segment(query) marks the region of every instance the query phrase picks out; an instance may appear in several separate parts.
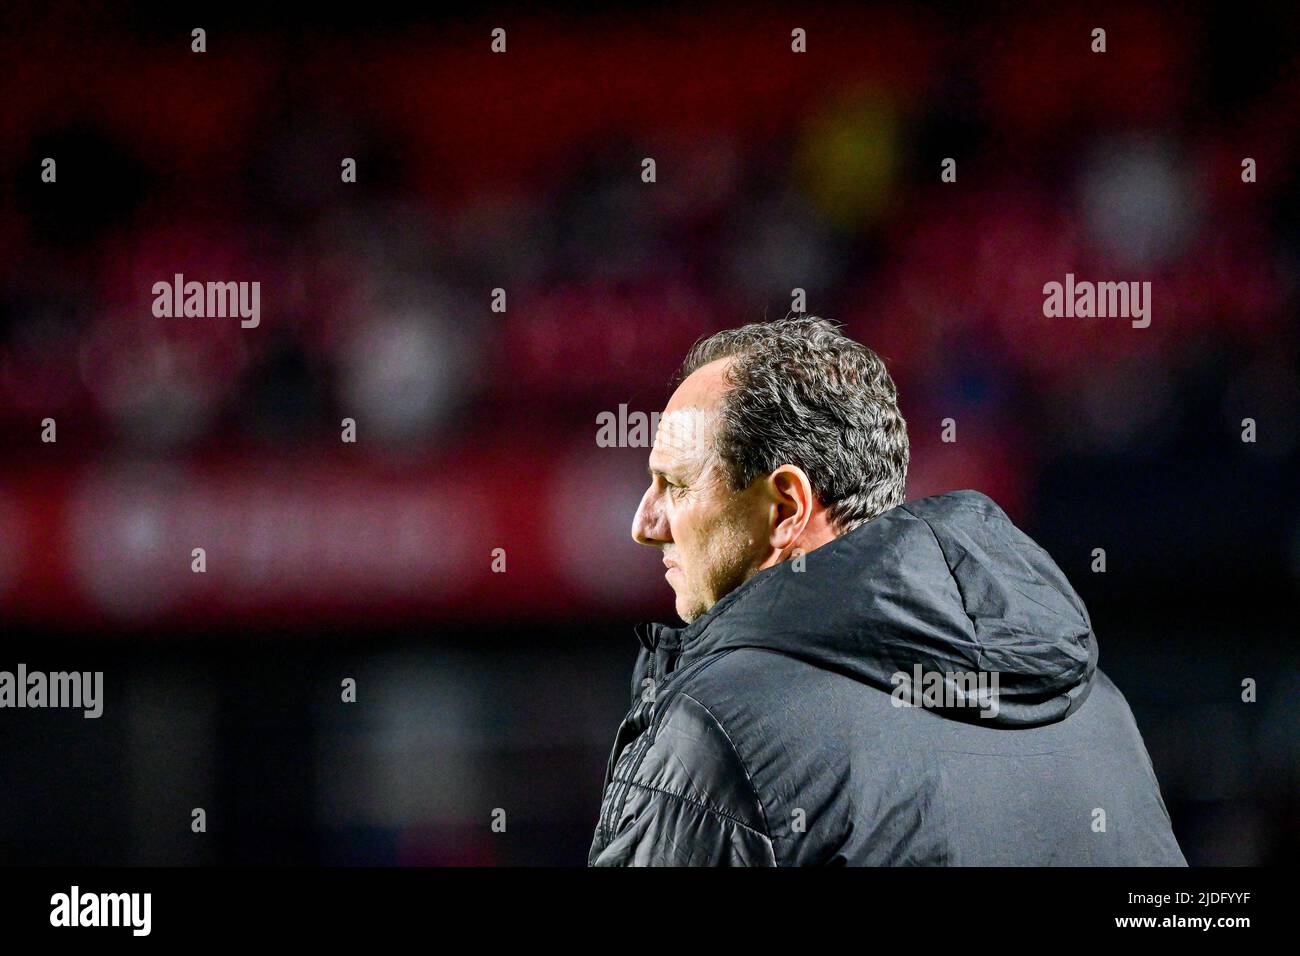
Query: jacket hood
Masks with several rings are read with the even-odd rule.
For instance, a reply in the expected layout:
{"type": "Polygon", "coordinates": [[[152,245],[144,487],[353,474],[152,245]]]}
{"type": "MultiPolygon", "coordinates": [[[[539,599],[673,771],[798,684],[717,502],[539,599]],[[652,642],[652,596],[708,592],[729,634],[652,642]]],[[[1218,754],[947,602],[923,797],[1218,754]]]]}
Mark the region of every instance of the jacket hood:
{"type": "Polygon", "coordinates": [[[647,644],[680,645],[679,668],[700,657],[730,648],[755,647],[783,653],[862,681],[898,697],[920,677],[933,688],[936,674],[983,674],[989,685],[996,674],[996,705],[944,707],[928,699],[925,707],[952,719],[1005,727],[1033,726],[1063,720],[1086,700],[1097,665],[1098,649],[1085,606],[1055,563],[986,496],[966,489],[902,504],[806,555],[802,572],[791,560],[757,574],[683,629],[654,624],[644,635],[647,644]]]}

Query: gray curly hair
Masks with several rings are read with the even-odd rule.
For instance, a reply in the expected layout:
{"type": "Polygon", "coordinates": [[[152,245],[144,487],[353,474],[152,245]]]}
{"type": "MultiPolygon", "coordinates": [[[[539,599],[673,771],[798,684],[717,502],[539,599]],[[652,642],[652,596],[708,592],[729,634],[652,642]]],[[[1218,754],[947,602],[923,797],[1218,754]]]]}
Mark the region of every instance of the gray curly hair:
{"type": "Polygon", "coordinates": [[[722,331],[698,341],[686,355],[675,381],[679,383],[695,370],[718,359],[733,358],[725,376],[728,385],[714,442],[732,487],[739,490],[785,463],[804,469],[819,500],[828,508],[828,519],[839,533],[845,533],[904,501],[909,449],[906,425],[897,405],[897,389],[881,358],[869,348],[841,334],[837,324],[812,315],[801,315],[722,331]]]}

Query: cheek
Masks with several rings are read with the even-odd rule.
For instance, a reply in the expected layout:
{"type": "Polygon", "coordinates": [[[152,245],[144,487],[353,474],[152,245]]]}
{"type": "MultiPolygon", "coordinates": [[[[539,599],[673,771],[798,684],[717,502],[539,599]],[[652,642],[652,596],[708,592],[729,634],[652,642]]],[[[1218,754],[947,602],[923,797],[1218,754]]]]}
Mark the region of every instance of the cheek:
{"type": "Polygon", "coordinates": [[[705,562],[710,546],[711,531],[707,513],[700,506],[700,502],[678,502],[673,504],[667,512],[667,521],[675,550],[684,570],[694,578],[698,566],[705,562]]]}
{"type": "Polygon", "coordinates": [[[732,578],[735,570],[749,561],[761,534],[761,515],[756,515],[744,500],[725,495],[721,497],[714,496],[677,503],[669,513],[671,533],[689,577],[701,583],[715,583],[732,578]]]}
{"type": "Polygon", "coordinates": [[[718,511],[706,527],[699,527],[697,552],[701,574],[714,584],[728,581],[735,575],[736,569],[746,564],[754,547],[754,538],[749,526],[748,516],[734,511],[718,511]]]}
{"type": "Polygon", "coordinates": [[[678,505],[671,508],[667,513],[667,521],[673,541],[679,552],[689,556],[694,550],[697,531],[695,522],[689,508],[678,505]]]}

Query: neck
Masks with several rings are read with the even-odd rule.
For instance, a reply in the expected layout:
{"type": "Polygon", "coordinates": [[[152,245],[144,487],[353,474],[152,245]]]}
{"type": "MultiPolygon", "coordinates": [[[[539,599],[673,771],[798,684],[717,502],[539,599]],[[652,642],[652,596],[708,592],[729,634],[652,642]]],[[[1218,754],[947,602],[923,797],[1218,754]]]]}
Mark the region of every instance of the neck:
{"type": "Polygon", "coordinates": [[[827,519],[826,510],[821,510],[812,517],[794,544],[780,552],[774,552],[758,570],[777,565],[793,558],[800,553],[807,553],[836,539],[840,535],[827,519]]]}
{"type": "Polygon", "coordinates": [[[822,508],[813,513],[794,547],[806,552],[811,551],[837,538],[840,534],[829,521],[827,509],[822,508]]]}

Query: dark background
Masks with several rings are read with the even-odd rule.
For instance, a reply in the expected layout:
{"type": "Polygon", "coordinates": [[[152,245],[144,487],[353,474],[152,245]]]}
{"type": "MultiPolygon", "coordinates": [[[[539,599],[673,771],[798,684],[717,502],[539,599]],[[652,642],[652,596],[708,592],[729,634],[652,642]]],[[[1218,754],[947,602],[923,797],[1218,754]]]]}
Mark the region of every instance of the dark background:
{"type": "Polygon", "coordinates": [[[987,492],[1061,563],[1090,608],[1105,669],[1131,701],[1189,863],[1290,863],[1300,835],[1300,666],[1294,612],[1300,563],[1297,209],[1300,198],[1300,18],[1295,9],[1206,5],[925,6],[627,5],[596,15],[576,7],[446,8],[440,19],[393,10],[196,12],[61,4],[8,5],[0,23],[0,670],[105,670],[105,712],[0,710],[0,863],[584,864],[606,758],[627,701],[637,619],[673,620],[657,557],[628,538],[649,449],[598,447],[597,414],[661,409],[674,368],[696,336],[791,309],[791,290],[887,358],[913,441],[909,498],[968,486],[987,492]],[[1082,280],[1152,281],[1153,321],[1044,318],[1041,286],[1070,272],[1082,280]],[[262,320],[153,317],[151,285],[181,272],[190,280],[261,281],[262,320]],[[190,548],[207,549],[207,573],[190,573],[190,548]],[[357,419],[357,444],[339,441],[341,418],[357,419]],[[207,53],[190,53],[191,28],[207,29],[207,53]],[[358,182],[340,182],[341,158],[357,159],[358,182]],[[344,677],[357,679],[358,703],[339,702],[344,677]],[[507,54],[488,49],[495,26],[507,29],[507,54]],[[1107,53],[1090,52],[1092,28],[1107,29],[1107,53]],[[208,832],[190,832],[192,808],[207,810],[208,832]],[[957,159],[957,183],[939,181],[943,158],[957,159]],[[57,159],[57,184],[39,180],[45,156],[57,159]],[[808,53],[790,52],[793,28],[807,30],[808,53]],[[1257,160],[1258,182],[1241,182],[1242,158],[1257,160]],[[1258,703],[1241,702],[1243,679],[1258,681],[1258,703]],[[58,443],[40,442],[44,418],[56,419],[58,443]],[[645,156],[657,160],[657,183],[640,181],[645,156]],[[492,548],[505,548],[507,573],[491,572],[492,548]],[[1106,549],[1106,573],[1091,571],[1093,548],[1106,549]],[[493,809],[506,810],[507,832],[491,832],[493,809]],[[1242,419],[1256,420],[1257,442],[1242,442],[1242,419]],[[508,294],[504,315],[489,308],[496,287],[508,294]]]}

